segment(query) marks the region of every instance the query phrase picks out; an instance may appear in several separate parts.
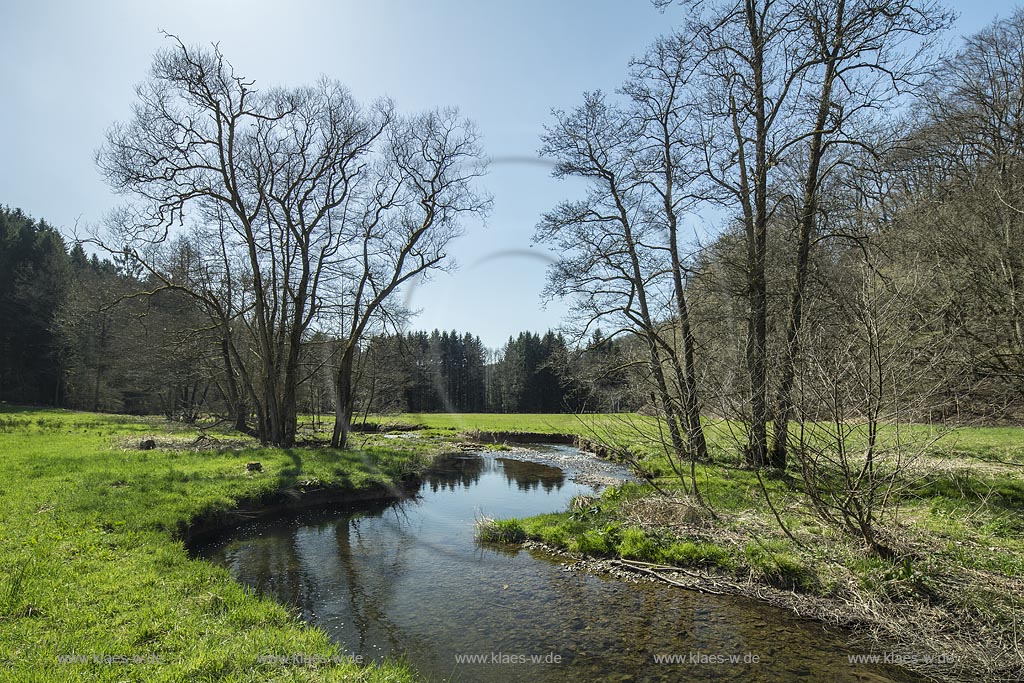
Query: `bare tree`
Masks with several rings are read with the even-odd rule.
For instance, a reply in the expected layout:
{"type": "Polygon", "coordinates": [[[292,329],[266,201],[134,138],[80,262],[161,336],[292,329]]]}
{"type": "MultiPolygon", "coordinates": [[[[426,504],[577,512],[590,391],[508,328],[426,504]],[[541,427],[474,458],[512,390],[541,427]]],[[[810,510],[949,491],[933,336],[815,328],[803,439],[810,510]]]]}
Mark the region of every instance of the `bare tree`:
{"type": "Polygon", "coordinates": [[[773,439],[769,462],[774,467],[785,467],[788,429],[792,414],[791,393],[795,376],[811,245],[818,235],[819,193],[824,180],[851,152],[881,154],[886,150],[878,144],[886,138],[873,133],[871,113],[892,105],[902,92],[916,87],[925,70],[921,57],[926,53],[923,47],[903,51],[902,47],[909,39],[930,36],[948,25],[952,17],[928,1],[853,2],[843,1],[800,5],[800,19],[813,42],[806,53],[814,66],[803,79],[808,87],[807,101],[800,106],[813,114],[813,123],[804,135],[807,145],[796,177],[802,182],[802,192],[794,203],[797,229],[796,260],[790,292],[790,305],[774,417],[773,439]]]}
{"type": "Polygon", "coordinates": [[[918,341],[932,322],[916,308],[921,292],[932,284],[916,272],[894,272],[894,263],[871,250],[852,249],[840,256],[828,279],[835,307],[841,310],[834,326],[817,326],[811,334],[806,369],[795,388],[793,406],[795,422],[793,445],[805,495],[820,519],[862,540],[870,551],[891,558],[891,538],[883,538],[881,526],[895,517],[902,496],[915,480],[912,474],[918,457],[930,448],[943,430],[916,431],[910,423],[927,408],[933,398],[921,386],[937,386],[931,379],[941,353],[924,360],[917,351],[918,341]]]}
{"type": "Polygon", "coordinates": [[[341,320],[341,346],[336,374],[336,413],[331,445],[345,447],[355,406],[353,376],[360,340],[373,326],[398,314],[388,299],[404,284],[428,271],[445,267],[449,242],[461,233],[463,217],[470,215],[482,216],[489,209],[490,200],[473,186],[485,169],[477,132],[469,122],[460,119],[457,110],[447,109],[396,120],[387,132],[385,142],[373,169],[367,172],[352,223],[354,234],[333,272],[341,287],[335,305],[341,320]]]}
{"type": "MultiPolygon", "coordinates": [[[[614,105],[600,92],[585,94],[583,104],[571,112],[555,112],[555,123],[546,129],[541,154],[557,159],[555,177],[579,177],[588,180],[589,188],[583,200],[563,202],[545,216],[537,228],[536,240],[555,245],[561,255],[549,271],[548,296],[575,296],[578,332],[582,338],[597,324],[611,327],[610,339],[624,333],[634,333],[645,343],[654,403],[664,418],[668,436],[665,452],[676,475],[685,480],[681,462],[695,462],[704,441],[698,415],[690,422],[685,411],[689,398],[680,402],[670,383],[673,371],[683,378],[679,390],[686,392],[686,368],[680,368],[676,348],[666,334],[668,305],[675,292],[669,246],[665,244],[666,208],[676,211],[672,190],[676,174],[669,168],[670,180],[665,184],[665,164],[674,162],[661,147],[653,150],[643,110],[639,117],[629,108],[614,105]]],[[[692,492],[698,493],[691,467],[692,492]]]]}
{"type": "Polygon", "coordinates": [[[677,35],[656,41],[643,57],[632,60],[632,76],[622,90],[632,101],[631,115],[636,119],[640,140],[636,153],[643,172],[641,178],[661,202],[657,209],[646,212],[645,218],[666,231],[662,244],[668,252],[674,302],[673,312],[680,337],[678,344],[664,345],[675,373],[681,402],[680,412],[683,418],[692,457],[703,460],[709,456],[701,419],[702,407],[698,386],[696,352],[697,343],[689,314],[685,284],[685,267],[680,248],[680,220],[698,199],[690,190],[696,176],[692,165],[692,142],[687,134],[691,127],[692,105],[686,98],[688,80],[694,72],[694,64],[689,58],[685,40],[677,35]]]}
{"type": "MultiPolygon", "coordinates": [[[[134,117],[129,123],[112,127],[96,160],[114,188],[137,199],[130,212],[121,213],[113,234],[96,240],[112,249],[127,249],[163,287],[185,290],[199,302],[222,329],[228,395],[240,406],[243,391],[256,414],[258,434],[267,443],[291,445],[296,439],[298,386],[303,382],[301,346],[326,314],[336,310],[338,288],[359,281],[350,319],[373,313],[410,276],[440,264],[443,246],[454,234],[452,205],[467,198],[451,191],[456,165],[479,152],[472,143],[460,142],[457,130],[443,125],[452,116],[437,113],[411,119],[399,118],[387,100],[363,109],[340,84],[324,79],[312,87],[255,89],[254,82],[237,74],[218,49],[190,48],[171,35],[172,47],[156,54],[150,79],[138,87],[134,117]],[[202,272],[191,281],[173,277],[154,256],[186,221],[201,226],[195,233],[202,272]]],[[[366,322],[347,328],[347,344],[356,344],[366,322]]]]}

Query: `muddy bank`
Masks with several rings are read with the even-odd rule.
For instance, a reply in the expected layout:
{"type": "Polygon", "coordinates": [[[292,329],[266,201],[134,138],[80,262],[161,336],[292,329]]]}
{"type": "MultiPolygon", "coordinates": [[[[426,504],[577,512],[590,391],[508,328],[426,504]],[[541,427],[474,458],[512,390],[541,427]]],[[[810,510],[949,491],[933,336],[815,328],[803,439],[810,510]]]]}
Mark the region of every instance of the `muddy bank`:
{"type": "Polygon", "coordinates": [[[179,525],[175,535],[188,547],[257,520],[267,520],[297,511],[334,506],[344,507],[386,505],[415,496],[423,479],[418,475],[410,475],[391,485],[377,484],[358,489],[327,485],[297,488],[293,487],[274,490],[264,495],[240,499],[233,508],[209,511],[179,525]]]}
{"type": "Polygon", "coordinates": [[[478,431],[463,432],[462,437],[479,443],[498,444],[502,443],[509,444],[548,444],[575,445],[576,436],[569,434],[505,431],[478,431]]]}
{"type": "Polygon", "coordinates": [[[629,583],[666,583],[684,589],[716,595],[733,595],[760,601],[792,611],[796,616],[836,627],[847,629],[864,626],[869,621],[865,614],[858,612],[852,604],[842,603],[838,604],[833,600],[811,594],[782,589],[751,580],[737,581],[734,575],[706,569],[700,571],[679,567],[671,567],[617,558],[601,558],[574,553],[534,540],[526,540],[521,545],[524,549],[558,561],[563,571],[595,573],[610,576],[629,583]]]}
{"type": "Polygon", "coordinates": [[[944,683],[996,683],[1024,681],[1024,668],[1014,662],[1015,656],[1004,648],[990,648],[991,642],[983,630],[975,631],[957,620],[958,616],[932,605],[889,603],[876,597],[855,592],[832,597],[777,588],[750,577],[744,578],[709,568],[696,569],[653,564],[616,558],[604,558],[578,554],[533,539],[517,545],[530,553],[558,562],[564,572],[605,575],[627,583],[664,583],[688,591],[695,591],[720,596],[730,595],[745,598],[789,611],[798,618],[844,632],[849,646],[867,654],[887,653],[901,658],[900,667],[915,674],[944,683]]]}

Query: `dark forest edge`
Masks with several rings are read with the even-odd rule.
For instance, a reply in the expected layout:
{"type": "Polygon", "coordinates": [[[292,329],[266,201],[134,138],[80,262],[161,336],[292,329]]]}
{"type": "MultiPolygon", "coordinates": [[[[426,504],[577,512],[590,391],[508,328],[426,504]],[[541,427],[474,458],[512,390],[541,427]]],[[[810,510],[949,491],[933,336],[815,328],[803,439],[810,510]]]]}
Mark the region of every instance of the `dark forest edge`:
{"type": "MultiPolygon", "coordinates": [[[[214,341],[195,329],[200,325],[188,297],[174,291],[139,297],[157,284],[126,267],[126,261],[88,255],[78,242],[69,247],[59,230],[16,209],[0,207],[0,288],[12,295],[0,299],[0,315],[6,323],[0,333],[0,401],[116,413],[157,414],[189,423],[212,412],[226,414],[230,395],[214,341]]],[[[573,354],[563,334],[524,332],[510,338],[501,350],[488,350],[474,334],[435,330],[371,336],[359,353],[356,395],[359,415],[404,412],[516,413],[603,412],[637,409],[645,399],[630,387],[629,372],[613,368],[624,363],[624,342],[604,339],[599,331],[592,336],[585,355],[573,354]]],[[[331,367],[321,359],[335,351],[339,340],[320,334],[306,343],[302,364],[308,375],[297,396],[299,414],[318,414],[331,409],[331,367]]]]}

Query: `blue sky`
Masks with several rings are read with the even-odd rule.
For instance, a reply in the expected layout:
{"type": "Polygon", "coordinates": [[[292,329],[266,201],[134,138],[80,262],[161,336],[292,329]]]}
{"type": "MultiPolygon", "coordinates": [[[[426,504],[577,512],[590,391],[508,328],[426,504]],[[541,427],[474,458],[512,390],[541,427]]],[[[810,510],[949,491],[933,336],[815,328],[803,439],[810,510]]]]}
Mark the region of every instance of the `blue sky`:
{"type": "MultiPolygon", "coordinates": [[[[71,233],[76,223],[97,223],[117,202],[95,169],[92,157],[110,123],[129,118],[134,85],[145,78],[153,52],[164,43],[158,29],[176,33],[189,43],[217,41],[238,70],[264,84],[298,85],[326,75],[344,82],[363,102],[387,94],[406,112],[439,105],[456,105],[480,126],[487,152],[495,161],[485,182],[495,201],[487,226],[472,225],[451,251],[460,266],[453,274],[439,274],[407,292],[409,306],[422,310],[413,327],[468,330],[480,335],[486,345],[496,347],[519,330],[557,327],[566,304],[555,302],[543,309],[540,297],[548,254],[529,242],[539,215],[579,188],[550,178],[550,167],[523,160],[534,155],[551,108],[573,107],[585,89],[613,90],[624,77],[628,59],[680,19],[678,6],[660,13],[648,0],[567,0],[495,2],[460,0],[378,0],[374,2],[294,0],[288,3],[194,0],[169,2],[0,0],[0,203],[18,207],[71,233]]],[[[972,33],[1014,7],[1007,1],[950,2],[961,15],[948,39],[972,33]]]]}

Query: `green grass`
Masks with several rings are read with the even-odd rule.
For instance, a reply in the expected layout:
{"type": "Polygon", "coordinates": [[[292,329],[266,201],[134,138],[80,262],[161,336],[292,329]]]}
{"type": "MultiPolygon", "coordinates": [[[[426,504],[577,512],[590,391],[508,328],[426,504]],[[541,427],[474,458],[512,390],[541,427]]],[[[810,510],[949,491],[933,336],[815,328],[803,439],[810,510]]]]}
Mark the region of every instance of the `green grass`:
{"type": "Polygon", "coordinates": [[[624,415],[524,414],[476,413],[404,413],[392,416],[371,416],[371,421],[418,425],[424,425],[430,429],[453,432],[471,432],[476,431],[499,432],[523,432],[553,434],[585,434],[591,429],[608,425],[631,416],[624,415]]]}
{"type": "MultiPolygon", "coordinates": [[[[285,608],[236,584],[224,569],[190,559],[178,538],[190,520],[215,518],[239,504],[281,491],[325,487],[352,491],[389,483],[418,466],[445,445],[472,431],[572,434],[612,443],[633,453],[659,484],[685,499],[662,451],[656,419],[627,415],[493,415],[425,414],[376,417],[378,421],[422,425],[426,428],[396,435],[354,434],[348,452],[321,448],[263,449],[236,435],[214,434],[221,447],[199,451],[188,449],[196,434],[155,419],[0,407],[0,645],[0,678],[6,681],[123,680],[257,681],[412,680],[411,672],[399,663],[364,668],[348,663],[311,668],[258,663],[260,655],[338,655],[338,650],[321,630],[305,625],[285,608]],[[60,664],[57,656],[158,657],[159,664],[60,664]],[[140,439],[157,438],[158,450],[137,450],[140,439]],[[253,459],[263,463],[263,473],[247,473],[243,465],[253,459]]],[[[626,558],[711,571],[816,595],[849,595],[850,585],[871,595],[927,603],[946,598],[997,624],[1014,620],[1022,596],[1003,587],[1024,577],[1024,477],[1014,463],[1024,463],[1024,429],[1009,428],[943,430],[926,425],[909,426],[904,434],[925,443],[944,430],[946,434],[929,446],[927,465],[905,482],[899,518],[888,522],[908,542],[909,554],[895,562],[866,555],[860,545],[810,515],[793,477],[764,478],[764,483],[790,529],[803,541],[799,547],[780,534],[755,474],[737,466],[742,431],[733,422],[709,421],[707,430],[714,462],[697,467],[702,493],[717,512],[713,520],[692,504],[665,503],[648,485],[626,484],[577,501],[566,511],[524,519],[483,521],[478,529],[481,540],[506,544],[531,538],[582,555],[626,558]]]]}
{"type": "MultiPolygon", "coordinates": [[[[642,454],[655,457],[661,449],[658,419],[629,413],[611,414],[503,414],[481,413],[405,413],[395,415],[371,416],[371,422],[395,423],[424,426],[431,430],[454,433],[478,431],[497,432],[525,432],[597,436],[637,447],[642,454]]],[[[901,436],[905,440],[927,445],[928,454],[947,457],[969,457],[981,460],[997,459],[1024,464],[1024,427],[949,427],[925,424],[911,424],[901,427],[901,436]]],[[[705,420],[706,435],[712,453],[730,458],[745,438],[743,427],[739,422],[717,419],[705,420]]],[[[891,429],[883,427],[882,434],[891,436],[891,429]]]]}
{"type": "MultiPolygon", "coordinates": [[[[963,427],[950,430],[944,437],[939,440],[931,450],[934,455],[954,458],[965,457],[982,461],[1003,460],[1011,463],[1024,464],[1024,428],[1016,427],[963,427]]],[[[918,426],[918,430],[924,430],[924,426],[918,426]]]]}
{"type": "Polygon", "coordinates": [[[477,536],[480,541],[487,543],[498,543],[513,544],[523,542],[526,538],[525,533],[517,520],[497,520],[485,519],[478,522],[478,532],[477,536]]]}
{"type": "Polygon", "coordinates": [[[323,449],[262,449],[242,444],[220,450],[190,451],[181,447],[195,436],[187,431],[168,432],[162,422],[126,417],[4,407],[0,413],[0,626],[0,678],[6,681],[348,681],[411,681],[410,671],[399,663],[367,668],[346,662],[313,668],[257,662],[261,655],[302,654],[329,657],[340,653],[322,630],[305,625],[282,605],[254,594],[231,579],[226,570],[189,557],[176,535],[191,520],[229,510],[241,499],[257,499],[277,491],[326,485],[351,490],[390,483],[424,456],[371,448],[360,452],[323,449]],[[58,657],[68,655],[156,659],[159,663],[59,663],[58,657]],[[148,436],[180,447],[143,451],[135,449],[140,439],[148,436]],[[254,459],[263,463],[263,473],[246,473],[244,464],[254,459]]]}

